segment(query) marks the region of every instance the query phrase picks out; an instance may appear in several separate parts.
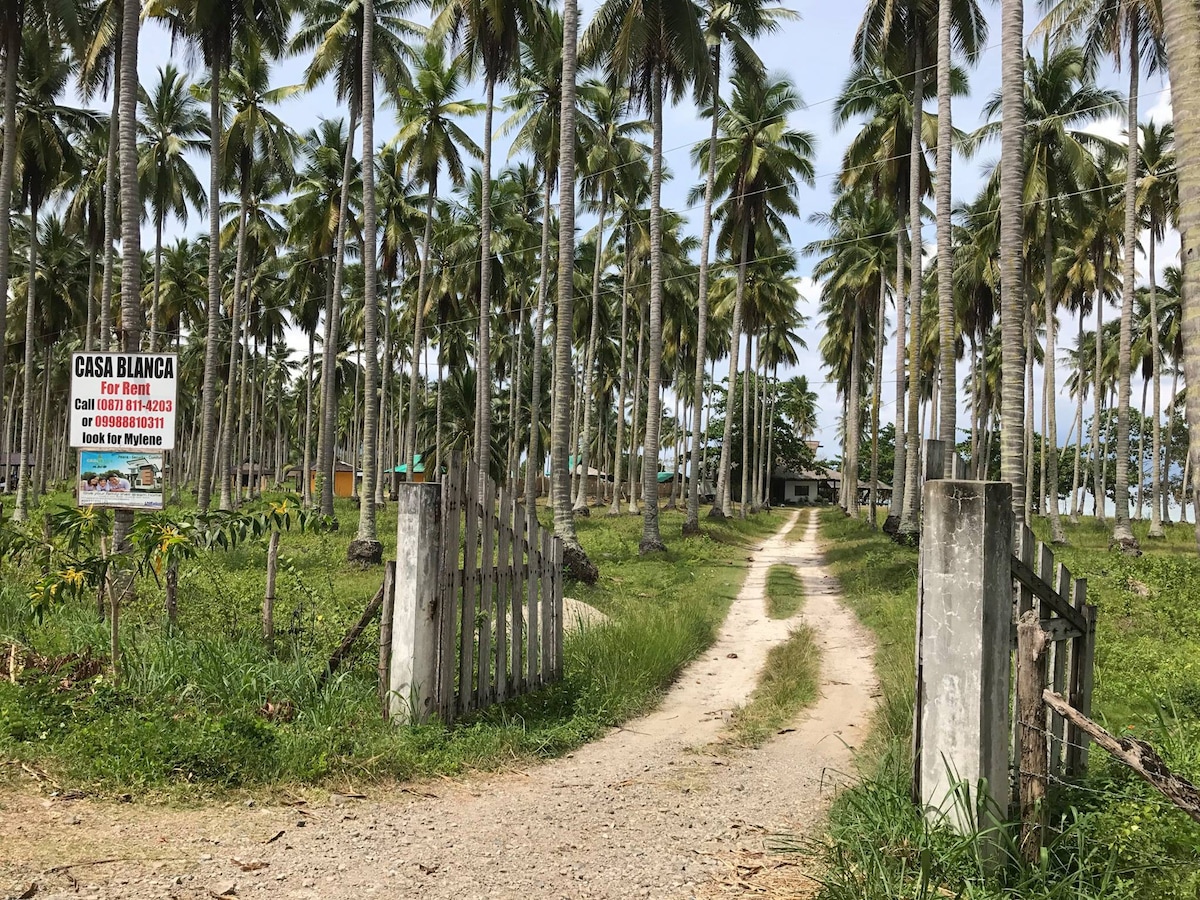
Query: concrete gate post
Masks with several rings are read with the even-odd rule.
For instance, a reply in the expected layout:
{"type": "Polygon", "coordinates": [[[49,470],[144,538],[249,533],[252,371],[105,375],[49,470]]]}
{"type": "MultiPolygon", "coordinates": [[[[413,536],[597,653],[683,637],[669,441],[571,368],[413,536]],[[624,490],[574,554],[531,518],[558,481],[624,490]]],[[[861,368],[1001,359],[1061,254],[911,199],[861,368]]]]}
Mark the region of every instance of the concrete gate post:
{"type": "Polygon", "coordinates": [[[441,508],[441,486],[437,484],[403,482],[397,486],[397,554],[392,626],[392,645],[389,678],[389,708],[392,721],[402,724],[426,722],[434,708],[439,634],[437,611],[441,508]]]}
{"type": "Polygon", "coordinates": [[[951,824],[963,834],[992,826],[1006,818],[1009,790],[1011,640],[1013,622],[1011,485],[994,482],[934,480],[924,484],[924,533],[921,541],[918,666],[919,730],[919,798],[931,817],[947,816],[951,824]]]}

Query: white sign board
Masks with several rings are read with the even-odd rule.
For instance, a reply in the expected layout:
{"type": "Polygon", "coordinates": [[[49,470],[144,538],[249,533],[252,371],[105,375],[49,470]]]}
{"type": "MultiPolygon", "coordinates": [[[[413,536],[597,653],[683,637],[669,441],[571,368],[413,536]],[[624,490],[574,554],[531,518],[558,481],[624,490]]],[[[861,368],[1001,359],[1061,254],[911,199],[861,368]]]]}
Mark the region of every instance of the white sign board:
{"type": "Polygon", "coordinates": [[[174,450],[177,400],[177,354],[90,353],[76,352],[72,357],[69,437],[71,446],[79,449],[102,448],[144,452],[174,450]]]}

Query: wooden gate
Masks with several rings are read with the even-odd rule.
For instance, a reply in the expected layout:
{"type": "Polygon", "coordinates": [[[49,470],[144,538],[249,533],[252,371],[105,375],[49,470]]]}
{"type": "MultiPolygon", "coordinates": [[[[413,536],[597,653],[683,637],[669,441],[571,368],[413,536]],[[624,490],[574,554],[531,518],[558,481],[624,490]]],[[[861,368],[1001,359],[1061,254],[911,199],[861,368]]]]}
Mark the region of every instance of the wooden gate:
{"type": "Polygon", "coordinates": [[[464,463],[461,452],[454,452],[442,481],[436,619],[438,646],[434,706],[443,721],[537,689],[562,677],[563,618],[562,541],[540,526],[535,511],[529,511],[508,492],[485,477],[480,497],[480,476],[475,462],[464,463]]]}
{"type": "MultiPolygon", "coordinates": [[[[1047,687],[1068,700],[1075,709],[1090,717],[1091,710],[1096,632],[1096,607],[1086,601],[1086,580],[1074,578],[1063,563],[1056,563],[1051,548],[1037,540],[1027,525],[1021,525],[1011,563],[1014,587],[1015,609],[1012,644],[1015,652],[1017,645],[1017,623],[1026,612],[1037,608],[1039,623],[1049,647],[1045,683],[1033,687],[1039,705],[1042,691],[1047,687]]],[[[1046,747],[1047,772],[1052,777],[1076,777],[1082,775],[1087,763],[1089,737],[1074,725],[1065,723],[1061,716],[1051,711],[1048,721],[1024,723],[1039,732],[1046,747]]],[[[1016,712],[1022,699],[1014,690],[1013,742],[1015,762],[1020,760],[1021,718],[1016,712]]],[[[1014,779],[1014,804],[1020,780],[1014,779]]]]}

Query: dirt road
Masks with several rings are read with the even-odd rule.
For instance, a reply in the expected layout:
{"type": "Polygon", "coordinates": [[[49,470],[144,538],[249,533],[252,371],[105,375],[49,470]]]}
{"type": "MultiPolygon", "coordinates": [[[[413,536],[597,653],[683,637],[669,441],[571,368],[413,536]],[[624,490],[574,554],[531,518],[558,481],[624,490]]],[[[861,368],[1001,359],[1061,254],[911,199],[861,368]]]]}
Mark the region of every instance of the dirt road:
{"type": "Polygon", "coordinates": [[[758,550],[715,646],[688,668],[657,711],[564,758],[520,772],[429,783],[362,800],[338,795],[313,808],[225,806],[183,810],[90,801],[49,801],[32,789],[0,794],[0,892],[37,883],[36,898],[208,898],[232,889],[237,897],[354,900],[365,898],[558,898],[701,897],[739,890],[738,883],[771,876],[769,867],[758,873],[734,865],[763,847],[766,835],[782,831],[801,834],[815,825],[836,784],[849,772],[851,750],[865,734],[874,690],[870,638],[839,602],[816,543],[816,516],[805,514],[803,540],[791,542],[787,534],[802,514],[798,513],[758,550]],[[787,731],[759,750],[721,751],[715,748],[730,710],[747,699],[769,649],[801,620],[813,628],[822,657],[819,701],[787,731]],[[805,584],[806,604],[792,621],[771,621],[763,609],[767,571],[775,563],[794,563],[805,584]]]}

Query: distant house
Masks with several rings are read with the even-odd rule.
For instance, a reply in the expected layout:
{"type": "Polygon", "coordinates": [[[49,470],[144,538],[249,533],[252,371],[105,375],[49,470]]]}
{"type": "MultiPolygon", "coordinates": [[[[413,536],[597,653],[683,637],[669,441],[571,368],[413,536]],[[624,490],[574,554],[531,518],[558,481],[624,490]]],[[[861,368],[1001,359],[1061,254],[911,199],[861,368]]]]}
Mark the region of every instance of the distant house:
{"type": "MultiPolygon", "coordinates": [[[[238,472],[238,479],[241,487],[248,488],[252,485],[252,479],[258,482],[258,490],[270,490],[275,484],[275,471],[273,466],[257,462],[247,462],[240,466],[238,472]]],[[[298,471],[296,481],[298,485],[298,471]]]]}
{"type": "MultiPolygon", "coordinates": [[[[344,498],[352,497],[354,493],[354,468],[345,462],[337,461],[334,467],[334,477],[333,492],[335,497],[344,498]]],[[[292,482],[298,492],[301,488],[302,467],[293,466],[284,471],[284,480],[292,482]]],[[[319,473],[317,468],[313,467],[309,473],[310,490],[315,494],[317,490],[317,477],[319,473]]]]}
{"type": "MultiPolygon", "coordinates": [[[[423,461],[423,455],[419,453],[415,455],[412,479],[406,479],[414,483],[424,483],[425,479],[425,465],[423,461]]],[[[393,467],[393,473],[401,475],[408,475],[408,462],[393,467]]]]}
{"type": "MultiPolygon", "coordinates": [[[[832,469],[822,472],[807,469],[797,472],[777,467],[771,478],[770,500],[773,505],[806,505],[837,502],[841,487],[842,473],[832,469]]],[[[892,488],[881,481],[878,486],[879,498],[883,500],[890,499],[892,488]]],[[[870,490],[869,482],[860,481],[858,485],[859,495],[865,502],[870,490]]]]}

